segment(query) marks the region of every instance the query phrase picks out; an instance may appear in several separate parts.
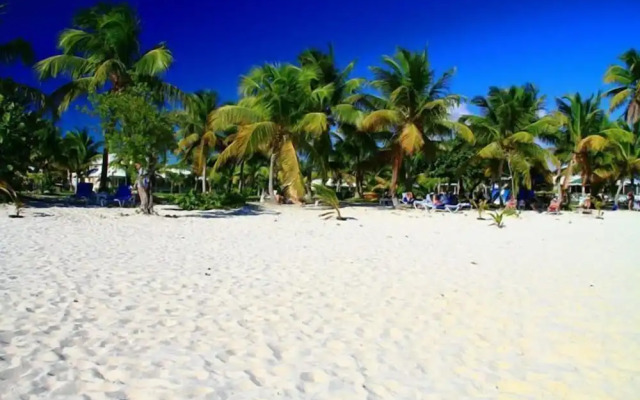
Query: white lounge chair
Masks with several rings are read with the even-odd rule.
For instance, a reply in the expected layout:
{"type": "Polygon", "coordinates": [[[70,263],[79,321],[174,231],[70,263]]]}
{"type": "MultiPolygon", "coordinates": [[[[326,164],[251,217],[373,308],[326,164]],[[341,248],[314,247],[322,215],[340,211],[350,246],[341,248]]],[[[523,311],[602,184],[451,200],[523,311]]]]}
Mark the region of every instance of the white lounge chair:
{"type": "Polygon", "coordinates": [[[415,209],[419,209],[421,208],[427,211],[430,211],[431,209],[435,209],[435,204],[433,203],[430,195],[428,195],[422,200],[418,201],[414,201],[413,205],[415,209]]]}

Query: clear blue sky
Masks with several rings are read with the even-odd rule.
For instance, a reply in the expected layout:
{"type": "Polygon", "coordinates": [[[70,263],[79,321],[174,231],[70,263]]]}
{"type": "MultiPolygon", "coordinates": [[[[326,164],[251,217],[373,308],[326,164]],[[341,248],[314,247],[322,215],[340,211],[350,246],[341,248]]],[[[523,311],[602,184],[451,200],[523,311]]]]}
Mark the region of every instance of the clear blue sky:
{"type": "MultiPolygon", "coordinates": [[[[485,93],[490,85],[505,86],[533,81],[549,99],[576,91],[587,95],[603,88],[602,77],[607,66],[615,62],[618,55],[632,47],[640,48],[640,34],[637,19],[640,14],[640,1],[548,0],[471,0],[431,1],[327,0],[322,2],[293,0],[248,1],[162,0],[130,0],[141,18],[143,49],[163,40],[174,53],[175,62],[165,79],[185,90],[214,89],[226,100],[236,100],[239,77],[253,66],[268,61],[293,61],[300,51],[311,46],[322,47],[331,42],[341,65],[357,59],[356,76],[369,77],[368,66],[378,64],[381,54],[392,54],[397,45],[419,50],[428,44],[433,67],[440,72],[455,65],[458,71],[453,83],[453,91],[469,97],[485,93]]],[[[21,36],[32,43],[39,59],[55,54],[56,34],[69,25],[76,9],[96,4],[88,0],[9,0],[9,9],[0,26],[0,42],[21,36]]],[[[0,69],[0,75],[39,86],[32,72],[21,66],[0,69]]],[[[62,128],[86,124],[88,119],[73,110],[63,116],[62,128]]],[[[54,81],[40,86],[48,91],[56,86],[54,81]]]]}

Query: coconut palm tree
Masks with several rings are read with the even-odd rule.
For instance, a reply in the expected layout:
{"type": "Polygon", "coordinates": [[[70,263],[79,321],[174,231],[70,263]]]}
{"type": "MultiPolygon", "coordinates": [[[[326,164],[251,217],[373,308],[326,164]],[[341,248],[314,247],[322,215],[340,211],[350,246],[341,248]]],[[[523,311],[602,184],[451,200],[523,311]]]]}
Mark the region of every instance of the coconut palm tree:
{"type": "Polygon", "coordinates": [[[334,90],[331,84],[312,89],[311,82],[318,77],[315,71],[290,65],[279,65],[267,64],[261,67],[254,68],[248,75],[243,77],[240,88],[244,97],[236,104],[220,107],[212,120],[212,129],[216,131],[232,125],[237,126],[237,132],[229,146],[219,155],[214,166],[214,171],[230,159],[245,159],[250,155],[259,151],[266,152],[270,158],[269,191],[271,198],[275,200],[274,183],[274,171],[278,168],[282,186],[286,189],[290,198],[296,201],[300,200],[304,194],[304,187],[298,157],[298,149],[302,143],[308,141],[308,135],[322,135],[328,131],[329,117],[325,112],[317,110],[328,104],[334,90]]]}
{"type": "MultiPolygon", "coordinates": [[[[139,21],[134,10],[127,3],[116,5],[101,3],[93,7],[82,10],[74,16],[73,27],[63,30],[58,39],[58,44],[61,54],[47,58],[37,63],[35,67],[41,80],[65,75],[72,79],[52,93],[52,98],[60,111],[66,110],[72,101],[97,89],[106,87],[115,92],[121,91],[133,82],[139,81],[148,83],[157,91],[168,97],[179,97],[179,91],[170,85],[159,81],[156,77],[168,69],[173,60],[172,54],[162,42],[145,52],[141,52],[139,38],[141,30],[139,21]]],[[[103,145],[103,161],[100,185],[101,190],[106,189],[108,164],[108,147],[103,145]]]]}
{"type": "Polygon", "coordinates": [[[361,126],[365,131],[374,132],[387,131],[392,133],[390,144],[392,167],[391,192],[395,205],[397,201],[397,186],[399,173],[405,156],[414,154],[420,150],[432,154],[435,147],[435,140],[440,137],[457,134],[469,141],[473,140],[473,132],[465,125],[448,119],[449,109],[460,103],[460,96],[449,93],[449,83],[455,71],[450,69],[437,79],[429,61],[427,51],[415,52],[400,48],[393,57],[383,56],[384,67],[371,67],[375,79],[371,83],[383,96],[364,95],[357,101],[372,110],[363,120],[361,126]]]}
{"type": "Polygon", "coordinates": [[[531,83],[523,86],[514,86],[504,89],[496,87],[490,87],[487,97],[479,96],[472,99],[472,103],[480,109],[480,115],[470,115],[461,117],[461,121],[469,124],[476,136],[480,149],[476,155],[481,159],[497,161],[488,165],[495,167],[491,174],[496,182],[502,178],[506,166],[511,179],[512,192],[517,193],[518,184],[521,180],[527,188],[531,188],[531,169],[538,169],[548,170],[548,160],[556,162],[552,154],[538,143],[539,139],[557,130],[559,124],[556,119],[551,116],[538,117],[543,108],[544,97],[540,96],[537,89],[531,83]]]}
{"type": "Polygon", "coordinates": [[[186,104],[186,108],[182,125],[178,134],[182,138],[178,143],[177,153],[182,154],[187,158],[192,159],[192,166],[194,171],[201,174],[202,182],[202,193],[206,192],[207,164],[210,154],[213,150],[218,140],[215,132],[208,123],[208,120],[213,117],[215,111],[219,105],[218,94],[212,91],[198,91],[190,97],[186,104]]]}
{"type": "Polygon", "coordinates": [[[635,49],[629,49],[618,58],[624,63],[624,66],[618,65],[612,65],[606,70],[603,82],[618,85],[608,91],[604,94],[610,98],[610,112],[625,106],[625,116],[627,123],[631,124],[640,120],[640,53],[635,49]]]}
{"type": "Polygon", "coordinates": [[[561,196],[567,190],[571,175],[576,167],[579,168],[582,180],[582,193],[586,194],[586,186],[589,182],[593,174],[592,162],[590,154],[597,151],[601,151],[609,146],[609,139],[613,140],[628,141],[628,135],[610,124],[604,112],[600,107],[600,94],[593,95],[583,100],[580,94],[576,93],[556,100],[557,106],[562,127],[559,131],[559,137],[556,141],[557,145],[556,154],[567,166],[564,172],[564,181],[561,187],[561,196]]]}
{"type": "Polygon", "coordinates": [[[626,179],[630,179],[632,187],[634,184],[634,178],[640,174],[640,120],[634,124],[629,124],[624,121],[620,121],[616,126],[620,131],[615,139],[611,137],[607,143],[606,151],[608,156],[605,162],[595,167],[594,175],[605,180],[620,180],[614,202],[617,204],[619,195],[626,179]]]}
{"type": "Polygon", "coordinates": [[[69,172],[75,173],[79,180],[83,181],[85,175],[89,170],[93,161],[100,155],[100,147],[101,143],[93,140],[86,128],[69,131],[64,137],[62,143],[62,147],[64,163],[69,172]]]}
{"type": "MultiPolygon", "coordinates": [[[[22,61],[23,64],[30,65],[34,59],[34,53],[30,44],[25,40],[21,38],[17,38],[0,44],[0,63],[5,64],[10,64],[18,60],[22,61]]],[[[3,15],[7,6],[6,4],[0,2],[0,15],[3,15]]]]}

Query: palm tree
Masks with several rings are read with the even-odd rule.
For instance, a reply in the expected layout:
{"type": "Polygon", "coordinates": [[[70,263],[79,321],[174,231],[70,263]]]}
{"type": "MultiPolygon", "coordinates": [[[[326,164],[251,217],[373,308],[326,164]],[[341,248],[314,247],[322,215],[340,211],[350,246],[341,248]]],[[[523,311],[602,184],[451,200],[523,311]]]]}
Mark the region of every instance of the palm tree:
{"type": "Polygon", "coordinates": [[[448,120],[449,109],[460,103],[460,96],[449,94],[449,83],[455,71],[451,69],[436,79],[434,72],[431,68],[426,50],[419,53],[400,48],[393,57],[383,56],[384,67],[371,67],[375,79],[370,84],[381,92],[382,97],[363,95],[359,102],[374,110],[365,117],[361,125],[365,131],[373,132],[388,131],[392,133],[390,146],[392,165],[391,192],[395,205],[398,201],[396,192],[399,173],[405,156],[421,151],[431,154],[435,146],[435,139],[456,133],[470,142],[474,139],[472,132],[466,125],[448,120]]]}
{"type": "MultiPolygon", "coordinates": [[[[119,92],[135,81],[147,82],[157,91],[169,97],[179,95],[178,91],[170,85],[158,81],[156,77],[167,70],[174,60],[171,53],[162,42],[145,53],[140,53],[140,24],[135,12],[128,4],[113,5],[102,3],[96,6],[78,12],[73,19],[73,27],[61,32],[57,43],[62,53],[39,61],[35,67],[41,80],[57,77],[62,74],[69,76],[71,81],[63,85],[51,94],[60,111],[66,110],[71,102],[77,98],[109,84],[109,90],[119,92]]],[[[103,148],[103,157],[100,190],[107,189],[108,151],[106,144],[103,148]]]]}
{"type": "Polygon", "coordinates": [[[624,63],[624,66],[616,65],[610,66],[605,73],[604,80],[605,83],[616,84],[617,86],[607,91],[605,95],[611,98],[609,107],[611,112],[621,107],[625,106],[625,116],[627,123],[631,124],[640,120],[640,53],[634,49],[629,49],[618,58],[624,63]]]}
{"type": "Polygon", "coordinates": [[[640,174],[640,120],[634,124],[629,124],[621,120],[616,127],[620,130],[616,139],[608,139],[608,145],[606,149],[609,156],[607,162],[596,166],[594,173],[598,178],[609,180],[621,180],[614,200],[617,205],[619,195],[626,179],[630,179],[632,188],[634,185],[634,178],[640,174]]]}
{"type": "Polygon", "coordinates": [[[183,137],[178,144],[177,152],[182,154],[187,158],[191,158],[194,172],[201,174],[202,182],[202,193],[206,192],[207,164],[210,154],[217,142],[216,133],[208,122],[214,116],[214,112],[218,107],[218,94],[212,91],[200,91],[192,95],[186,105],[185,118],[181,128],[178,134],[183,137]]]}
{"type": "MultiPolygon", "coordinates": [[[[0,63],[5,64],[10,64],[18,60],[21,60],[23,64],[28,65],[32,63],[34,59],[34,53],[30,44],[22,38],[17,38],[4,43],[0,43],[0,63]]],[[[5,4],[0,2],[0,15],[4,15],[4,9],[8,6],[5,4]]]]}
{"type": "Polygon", "coordinates": [[[93,140],[86,128],[81,129],[76,129],[67,133],[63,139],[62,145],[65,164],[70,173],[75,173],[79,181],[84,181],[85,174],[89,171],[92,163],[100,154],[99,148],[101,143],[93,140]]]}
{"type": "Polygon", "coordinates": [[[300,141],[298,150],[305,161],[304,168],[307,194],[311,195],[311,182],[314,171],[318,171],[324,181],[330,169],[335,172],[335,163],[337,156],[333,143],[337,138],[332,132],[331,128],[343,124],[348,121],[354,122],[361,118],[361,112],[352,105],[359,98],[357,94],[364,83],[364,79],[350,77],[352,71],[355,66],[355,62],[350,62],[345,68],[341,69],[336,64],[333,47],[329,46],[328,53],[317,49],[307,49],[298,56],[298,60],[303,69],[313,71],[313,77],[309,84],[309,89],[314,90],[322,88],[331,88],[331,93],[325,102],[314,102],[315,108],[310,111],[323,112],[328,116],[328,125],[325,133],[320,135],[308,135],[307,139],[300,141]]]}
{"type": "Polygon", "coordinates": [[[472,99],[472,103],[480,109],[481,116],[470,115],[461,117],[461,121],[468,123],[476,135],[477,141],[481,147],[477,154],[480,159],[497,161],[489,165],[495,167],[491,174],[494,180],[498,181],[502,178],[504,170],[506,164],[511,180],[512,192],[516,193],[518,184],[521,180],[527,188],[531,188],[531,169],[538,169],[549,170],[547,165],[549,160],[555,161],[553,155],[536,141],[557,130],[558,122],[551,116],[538,117],[543,107],[544,97],[539,96],[538,91],[533,85],[527,84],[519,87],[515,86],[505,89],[491,87],[486,97],[478,96],[472,99]]]}
{"type": "Polygon", "coordinates": [[[609,124],[604,112],[600,107],[600,94],[593,95],[583,100],[580,94],[576,93],[556,100],[557,106],[562,127],[559,132],[560,136],[557,145],[556,154],[567,166],[564,172],[564,181],[561,187],[560,197],[567,190],[571,175],[577,166],[580,170],[582,181],[582,193],[586,194],[586,186],[592,175],[592,167],[589,155],[595,151],[600,151],[607,147],[609,143],[607,137],[620,132],[609,128],[609,124]]]}
{"type": "Polygon", "coordinates": [[[312,90],[311,83],[317,76],[315,71],[290,65],[277,65],[267,64],[261,67],[254,68],[247,76],[243,77],[240,88],[244,97],[235,105],[224,106],[218,109],[212,119],[212,130],[217,131],[232,125],[237,126],[237,132],[229,146],[219,155],[214,166],[214,171],[230,159],[245,159],[252,154],[259,151],[266,152],[270,156],[269,195],[275,200],[274,183],[274,173],[277,166],[280,173],[282,187],[286,189],[290,198],[297,201],[305,194],[298,157],[298,147],[307,139],[307,135],[322,135],[328,131],[329,117],[325,112],[317,111],[323,104],[327,104],[333,93],[333,85],[325,85],[312,90]]]}

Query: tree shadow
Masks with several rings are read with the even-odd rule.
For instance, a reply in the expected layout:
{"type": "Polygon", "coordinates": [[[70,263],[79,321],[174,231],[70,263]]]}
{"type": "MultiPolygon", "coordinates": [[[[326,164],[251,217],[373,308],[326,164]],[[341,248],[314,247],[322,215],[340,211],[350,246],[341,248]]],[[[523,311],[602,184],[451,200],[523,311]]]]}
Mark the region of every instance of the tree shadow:
{"type": "Polygon", "coordinates": [[[175,214],[163,215],[167,218],[203,218],[207,219],[214,218],[227,218],[243,216],[275,215],[280,215],[280,212],[249,204],[241,208],[228,210],[219,210],[193,211],[182,211],[184,210],[174,208],[164,209],[164,211],[178,211],[183,215],[175,214]]]}

